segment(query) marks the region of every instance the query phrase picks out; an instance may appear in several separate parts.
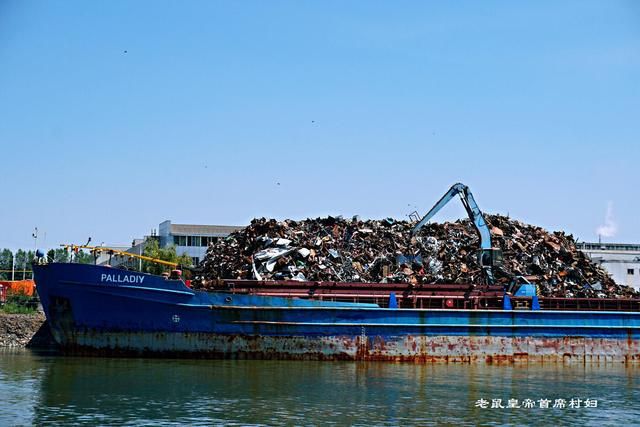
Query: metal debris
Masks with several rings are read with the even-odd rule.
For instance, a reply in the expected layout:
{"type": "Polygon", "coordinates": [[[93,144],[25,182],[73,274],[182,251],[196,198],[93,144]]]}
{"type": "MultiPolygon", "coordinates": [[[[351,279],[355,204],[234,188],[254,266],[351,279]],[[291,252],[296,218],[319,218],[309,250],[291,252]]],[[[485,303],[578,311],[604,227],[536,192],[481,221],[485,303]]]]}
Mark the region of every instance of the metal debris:
{"type": "MultiPolygon", "coordinates": [[[[482,284],[483,276],[476,258],[478,238],[473,226],[468,220],[428,224],[413,238],[411,232],[414,222],[387,219],[363,221],[357,217],[350,219],[329,216],[325,218],[279,221],[262,218],[253,220],[249,226],[210,246],[202,265],[203,273],[201,280],[195,282],[195,287],[208,288],[219,279],[287,280],[423,284],[432,283],[482,284]]],[[[560,232],[552,232],[498,215],[487,215],[495,246],[501,247],[504,255],[504,267],[496,273],[499,282],[507,285],[514,277],[521,276],[537,284],[541,296],[565,297],[614,298],[639,297],[639,293],[628,287],[619,285],[599,266],[590,261],[586,255],[577,249],[573,236],[560,232]]]]}

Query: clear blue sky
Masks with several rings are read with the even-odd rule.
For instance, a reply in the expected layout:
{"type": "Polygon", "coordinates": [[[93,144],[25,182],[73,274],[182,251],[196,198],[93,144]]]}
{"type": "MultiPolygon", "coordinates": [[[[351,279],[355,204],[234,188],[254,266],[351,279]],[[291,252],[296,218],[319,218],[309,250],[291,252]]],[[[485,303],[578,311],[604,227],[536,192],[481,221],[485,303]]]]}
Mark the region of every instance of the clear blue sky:
{"type": "MultiPolygon", "coordinates": [[[[49,248],[63,242],[83,243],[89,235],[94,242],[127,243],[169,218],[177,223],[246,224],[252,217],[301,218],[332,214],[403,218],[415,208],[422,214],[457,180],[470,186],[484,212],[501,213],[554,230],[567,230],[583,240],[595,240],[609,203],[617,231],[606,241],[640,242],[640,85],[640,3],[632,1],[431,2],[257,1],[136,1],[0,1],[0,181],[2,185],[0,212],[0,247],[33,247],[32,231],[37,225],[49,248]]],[[[457,201],[435,219],[444,220],[464,215],[457,201]]]]}

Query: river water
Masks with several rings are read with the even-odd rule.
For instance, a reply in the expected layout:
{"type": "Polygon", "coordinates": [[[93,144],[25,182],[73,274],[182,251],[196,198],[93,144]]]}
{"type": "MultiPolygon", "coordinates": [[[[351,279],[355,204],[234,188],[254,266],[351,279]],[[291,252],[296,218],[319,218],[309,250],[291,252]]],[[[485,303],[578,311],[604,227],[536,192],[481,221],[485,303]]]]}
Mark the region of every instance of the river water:
{"type": "Polygon", "coordinates": [[[507,425],[602,425],[613,424],[632,425],[640,423],[640,367],[626,367],[620,364],[603,366],[556,366],[421,365],[388,363],[191,360],[66,357],[50,353],[36,353],[28,350],[0,351],[0,425],[285,425],[507,425]]]}

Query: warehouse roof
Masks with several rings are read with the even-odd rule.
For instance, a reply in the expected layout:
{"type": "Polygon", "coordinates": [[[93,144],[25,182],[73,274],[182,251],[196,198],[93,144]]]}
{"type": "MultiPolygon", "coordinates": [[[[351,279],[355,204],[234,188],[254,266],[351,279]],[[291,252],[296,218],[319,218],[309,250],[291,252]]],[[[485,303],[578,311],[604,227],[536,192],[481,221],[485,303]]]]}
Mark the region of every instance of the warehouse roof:
{"type": "Polygon", "coordinates": [[[171,224],[171,234],[176,235],[186,235],[215,236],[217,237],[229,235],[231,233],[246,228],[243,226],[215,225],[205,225],[183,224],[171,224]]]}
{"type": "Polygon", "coordinates": [[[582,242],[577,244],[578,249],[592,251],[602,250],[603,251],[627,251],[640,252],[640,244],[616,243],[598,243],[582,242]]]}

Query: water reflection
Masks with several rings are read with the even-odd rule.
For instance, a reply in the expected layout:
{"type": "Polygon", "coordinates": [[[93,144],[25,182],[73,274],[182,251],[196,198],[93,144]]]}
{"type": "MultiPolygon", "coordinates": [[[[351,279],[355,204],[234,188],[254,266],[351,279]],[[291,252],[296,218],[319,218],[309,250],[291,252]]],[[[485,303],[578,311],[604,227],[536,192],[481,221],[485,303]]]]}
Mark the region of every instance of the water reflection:
{"type": "Polygon", "coordinates": [[[334,362],[163,360],[60,357],[48,354],[24,352],[0,353],[0,399],[9,396],[14,408],[0,411],[0,424],[52,424],[208,424],[324,424],[385,425],[447,423],[461,425],[531,424],[532,420],[548,424],[598,425],[615,422],[634,424],[640,415],[638,380],[639,367],[609,366],[553,366],[414,365],[409,364],[334,362]],[[484,409],[474,406],[479,399],[502,399],[505,406],[508,400],[574,398],[598,398],[598,408],[563,409],[484,409]]]}

